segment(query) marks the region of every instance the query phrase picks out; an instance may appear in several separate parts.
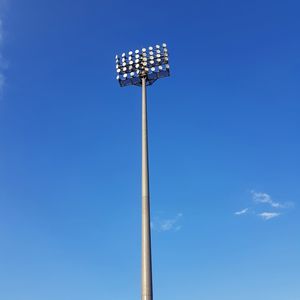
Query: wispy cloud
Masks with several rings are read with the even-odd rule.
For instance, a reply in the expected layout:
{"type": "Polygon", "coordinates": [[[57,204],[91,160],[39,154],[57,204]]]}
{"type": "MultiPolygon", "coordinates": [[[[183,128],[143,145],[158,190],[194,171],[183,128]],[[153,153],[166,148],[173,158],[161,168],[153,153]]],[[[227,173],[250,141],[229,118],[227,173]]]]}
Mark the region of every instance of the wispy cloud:
{"type": "Polygon", "coordinates": [[[263,212],[256,215],[260,216],[260,217],[265,220],[269,220],[272,219],[281,215],[281,213],[273,212],[263,212]]]}
{"type": "Polygon", "coordinates": [[[283,208],[284,206],[285,205],[278,202],[275,202],[269,194],[262,192],[256,192],[252,190],[251,192],[253,201],[257,202],[258,203],[262,203],[269,204],[271,207],[276,208],[283,208]]]}
{"type": "Polygon", "coordinates": [[[258,216],[259,217],[265,220],[269,220],[277,217],[281,215],[286,209],[294,207],[292,202],[281,202],[273,200],[273,199],[270,194],[263,192],[257,192],[253,190],[250,192],[252,200],[252,205],[248,208],[242,209],[244,210],[237,211],[233,214],[239,216],[249,214],[258,216]],[[269,211],[265,211],[265,210],[267,206],[269,211]]]}
{"type": "Polygon", "coordinates": [[[238,215],[242,215],[247,213],[249,209],[247,208],[244,209],[239,211],[237,211],[233,214],[238,215]]]}
{"type": "Polygon", "coordinates": [[[160,216],[156,216],[151,223],[151,228],[156,231],[158,232],[162,232],[175,231],[173,232],[179,231],[182,227],[181,223],[180,225],[181,218],[182,219],[183,215],[182,213],[178,213],[175,217],[171,218],[163,218],[160,216]]]}

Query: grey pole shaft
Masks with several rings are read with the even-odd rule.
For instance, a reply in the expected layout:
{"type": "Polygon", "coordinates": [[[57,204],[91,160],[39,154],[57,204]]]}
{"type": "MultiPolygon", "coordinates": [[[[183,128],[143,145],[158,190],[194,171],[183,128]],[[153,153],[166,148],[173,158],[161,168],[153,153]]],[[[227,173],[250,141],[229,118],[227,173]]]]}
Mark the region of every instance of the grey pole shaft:
{"type": "Polygon", "coordinates": [[[147,110],[146,87],[146,78],[142,78],[142,275],[142,300],[153,300],[152,289],[152,270],[151,247],[151,242],[150,219],[150,206],[149,183],[148,154],[148,139],[147,116],[147,110]]]}

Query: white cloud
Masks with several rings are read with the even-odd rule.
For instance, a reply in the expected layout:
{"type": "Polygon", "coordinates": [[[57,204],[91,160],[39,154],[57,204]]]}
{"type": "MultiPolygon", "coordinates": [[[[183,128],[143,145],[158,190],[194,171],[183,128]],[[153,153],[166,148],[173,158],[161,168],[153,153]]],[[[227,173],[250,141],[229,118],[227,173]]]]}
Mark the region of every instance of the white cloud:
{"type": "Polygon", "coordinates": [[[161,232],[175,231],[175,232],[180,230],[182,227],[179,223],[183,216],[183,214],[182,213],[178,213],[175,217],[166,219],[162,219],[161,217],[155,217],[153,221],[151,223],[151,228],[156,231],[161,232]]]}
{"type": "Polygon", "coordinates": [[[269,220],[276,217],[280,216],[282,214],[275,212],[263,212],[258,214],[256,214],[265,220],[269,220]]]}
{"type": "Polygon", "coordinates": [[[255,204],[248,208],[242,209],[244,210],[237,211],[233,214],[238,216],[241,215],[249,214],[258,216],[265,220],[269,220],[276,217],[280,216],[284,210],[294,207],[294,203],[292,202],[282,202],[274,201],[270,195],[264,192],[257,192],[252,190],[251,192],[252,200],[255,204]],[[267,206],[274,211],[262,211],[267,208],[265,207],[267,206]]]}
{"type": "Polygon", "coordinates": [[[244,209],[240,211],[235,212],[234,214],[237,215],[242,215],[247,213],[249,209],[247,208],[244,209]]]}
{"type": "Polygon", "coordinates": [[[251,191],[253,201],[257,202],[258,203],[263,203],[268,204],[274,208],[283,208],[284,206],[284,205],[278,202],[276,202],[272,199],[270,195],[266,193],[260,192],[251,191]]]}

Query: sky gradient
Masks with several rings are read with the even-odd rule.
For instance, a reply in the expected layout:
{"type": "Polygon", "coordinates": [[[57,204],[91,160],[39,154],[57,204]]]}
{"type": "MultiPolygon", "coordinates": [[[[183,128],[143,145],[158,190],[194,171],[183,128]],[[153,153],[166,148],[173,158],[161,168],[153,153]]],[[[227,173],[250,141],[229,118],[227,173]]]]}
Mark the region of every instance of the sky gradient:
{"type": "Polygon", "coordinates": [[[148,89],[150,173],[154,287],[154,300],[300,300],[300,222],[298,205],[300,197],[300,38],[300,1],[269,1],[176,1],[146,2],[59,0],[0,1],[0,300],[127,300],[140,299],[141,123],[141,90],[136,87],[120,88],[116,80],[114,55],[166,41],[170,55],[171,77],[160,80],[148,89]]]}

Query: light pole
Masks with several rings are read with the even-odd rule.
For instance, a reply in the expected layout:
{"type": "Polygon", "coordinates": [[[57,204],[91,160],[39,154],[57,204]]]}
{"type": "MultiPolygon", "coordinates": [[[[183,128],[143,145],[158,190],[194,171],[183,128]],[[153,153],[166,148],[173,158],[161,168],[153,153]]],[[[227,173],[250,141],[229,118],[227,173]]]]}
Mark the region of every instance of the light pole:
{"type": "Polygon", "coordinates": [[[116,56],[116,67],[118,75],[117,78],[121,87],[133,85],[140,86],[142,87],[142,256],[141,279],[141,300],[153,300],[152,279],[151,235],[150,220],[150,205],[149,182],[148,142],[147,102],[146,87],[148,85],[152,85],[157,79],[169,76],[170,74],[168,60],[168,51],[165,42],[162,46],[158,45],[133,52],[131,50],[127,56],[124,52],[121,57],[116,56]]]}

